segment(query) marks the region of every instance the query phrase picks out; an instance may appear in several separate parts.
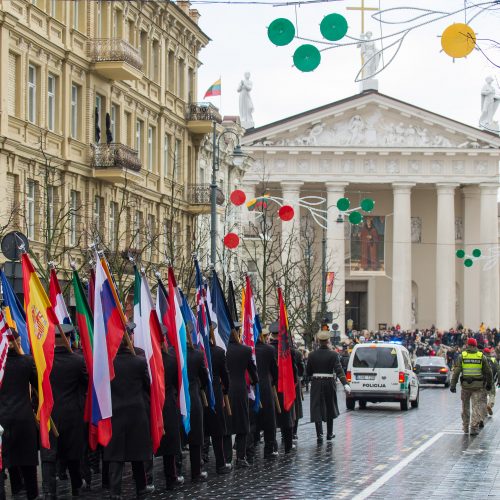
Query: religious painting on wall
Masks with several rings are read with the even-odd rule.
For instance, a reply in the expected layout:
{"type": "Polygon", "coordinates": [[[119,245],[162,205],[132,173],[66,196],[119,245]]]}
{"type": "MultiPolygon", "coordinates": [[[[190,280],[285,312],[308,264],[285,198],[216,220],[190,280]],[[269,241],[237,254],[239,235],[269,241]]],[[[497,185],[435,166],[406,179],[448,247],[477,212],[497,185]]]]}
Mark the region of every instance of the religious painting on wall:
{"type": "Polygon", "coordinates": [[[385,235],[385,216],[366,216],[362,224],[351,227],[351,235],[350,242],[351,252],[350,267],[351,275],[355,273],[366,274],[385,274],[385,247],[384,243],[385,235]]]}

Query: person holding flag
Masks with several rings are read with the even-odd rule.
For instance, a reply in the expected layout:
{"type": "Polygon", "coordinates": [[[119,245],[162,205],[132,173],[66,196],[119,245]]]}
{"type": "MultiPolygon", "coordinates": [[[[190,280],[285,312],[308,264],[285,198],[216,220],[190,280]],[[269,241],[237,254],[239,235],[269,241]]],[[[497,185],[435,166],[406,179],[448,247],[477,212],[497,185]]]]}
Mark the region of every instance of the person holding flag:
{"type": "Polygon", "coordinates": [[[38,434],[35,417],[31,404],[30,387],[37,388],[37,373],[33,357],[22,353],[19,334],[14,329],[8,329],[2,312],[0,310],[0,329],[1,335],[6,335],[8,342],[8,350],[4,366],[3,376],[0,382],[0,425],[4,430],[2,446],[2,467],[1,474],[8,469],[12,495],[18,495],[25,486],[27,500],[35,500],[38,496],[37,472],[38,458],[38,434]]]}

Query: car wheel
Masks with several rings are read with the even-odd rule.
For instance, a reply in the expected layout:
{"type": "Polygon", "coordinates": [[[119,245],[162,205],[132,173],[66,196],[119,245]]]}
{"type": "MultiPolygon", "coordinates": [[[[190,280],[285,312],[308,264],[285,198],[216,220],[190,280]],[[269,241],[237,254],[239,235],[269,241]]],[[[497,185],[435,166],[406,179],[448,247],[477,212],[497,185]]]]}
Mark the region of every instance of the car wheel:
{"type": "Polygon", "coordinates": [[[365,401],[359,401],[359,408],[362,409],[366,409],[367,405],[367,402],[365,401]]]}
{"type": "Polygon", "coordinates": [[[410,405],[409,404],[409,391],[406,395],[406,398],[400,402],[401,411],[408,411],[410,405]]]}
{"type": "Polygon", "coordinates": [[[419,388],[417,391],[417,396],[415,400],[413,401],[411,401],[411,407],[414,408],[418,408],[419,404],[419,388]]]}
{"type": "Polygon", "coordinates": [[[353,399],[346,399],[346,406],[347,410],[354,410],[355,408],[355,400],[353,399]]]}

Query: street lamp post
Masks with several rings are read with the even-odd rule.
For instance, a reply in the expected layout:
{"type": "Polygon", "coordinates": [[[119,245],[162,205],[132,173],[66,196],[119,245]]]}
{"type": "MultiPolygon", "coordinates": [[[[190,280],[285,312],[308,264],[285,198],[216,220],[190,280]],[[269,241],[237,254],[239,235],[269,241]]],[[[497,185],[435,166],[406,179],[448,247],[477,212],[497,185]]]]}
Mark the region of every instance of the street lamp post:
{"type": "Polygon", "coordinates": [[[212,146],[212,174],[210,188],[211,222],[210,236],[211,238],[211,264],[215,267],[217,251],[217,173],[219,169],[220,151],[220,139],[226,135],[232,135],[236,138],[237,144],[234,148],[232,154],[233,160],[233,164],[238,167],[242,165],[246,156],[242,151],[239,141],[239,137],[236,132],[230,129],[225,129],[217,137],[217,122],[213,121],[212,146]]]}

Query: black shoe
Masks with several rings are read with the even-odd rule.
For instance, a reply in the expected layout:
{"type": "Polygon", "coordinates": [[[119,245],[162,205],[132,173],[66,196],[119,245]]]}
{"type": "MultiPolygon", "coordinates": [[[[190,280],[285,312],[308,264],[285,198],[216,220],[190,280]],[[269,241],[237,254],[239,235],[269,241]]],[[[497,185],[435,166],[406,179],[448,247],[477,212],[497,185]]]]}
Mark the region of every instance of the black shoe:
{"type": "Polygon", "coordinates": [[[317,440],[318,444],[324,443],[323,442],[323,435],[321,434],[322,435],[317,435],[317,440]]]}
{"type": "Polygon", "coordinates": [[[183,485],[184,483],[184,477],[182,476],[178,476],[174,481],[166,483],[166,489],[168,490],[172,490],[183,485]]]}
{"type": "Polygon", "coordinates": [[[298,441],[298,437],[297,434],[294,434],[292,437],[292,438],[294,441],[298,441]]]}
{"type": "Polygon", "coordinates": [[[232,466],[225,464],[225,465],[216,469],[217,474],[223,475],[226,474],[230,473],[232,470],[232,466]]]}
{"type": "Polygon", "coordinates": [[[192,478],[191,482],[193,483],[197,483],[206,482],[208,478],[208,473],[204,471],[198,475],[192,478]]]}
{"type": "Polygon", "coordinates": [[[479,422],[479,427],[482,428],[484,428],[484,422],[482,421],[479,422]]]}
{"type": "Polygon", "coordinates": [[[334,437],[335,439],[335,434],[327,434],[327,438],[326,436],[327,441],[331,441],[334,437]]]}
{"type": "Polygon", "coordinates": [[[236,462],[236,469],[246,468],[250,467],[250,466],[249,462],[245,459],[237,459],[236,462]]]}
{"type": "Polygon", "coordinates": [[[274,451],[273,452],[264,454],[264,459],[269,460],[275,460],[278,458],[279,454],[278,452],[274,451]]]}
{"type": "Polygon", "coordinates": [[[291,452],[296,450],[296,446],[295,444],[291,444],[293,445],[287,450],[285,450],[285,454],[290,454],[291,452]]]}

